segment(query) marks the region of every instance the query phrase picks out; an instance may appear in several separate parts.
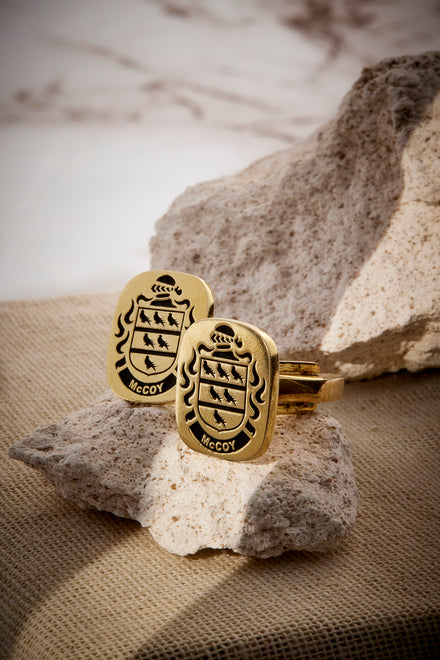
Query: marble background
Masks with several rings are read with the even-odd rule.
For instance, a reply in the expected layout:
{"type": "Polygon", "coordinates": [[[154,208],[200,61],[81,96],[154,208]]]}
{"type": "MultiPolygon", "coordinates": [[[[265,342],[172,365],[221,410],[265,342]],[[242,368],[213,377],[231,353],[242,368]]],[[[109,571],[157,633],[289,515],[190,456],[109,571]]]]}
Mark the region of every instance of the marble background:
{"type": "Polygon", "coordinates": [[[149,266],[148,242],[157,221],[176,195],[195,182],[235,172],[257,158],[300,140],[332,116],[340,101],[363,68],[385,57],[440,48],[440,0],[105,0],[0,0],[0,299],[31,298],[123,287],[128,279],[149,266]]]}

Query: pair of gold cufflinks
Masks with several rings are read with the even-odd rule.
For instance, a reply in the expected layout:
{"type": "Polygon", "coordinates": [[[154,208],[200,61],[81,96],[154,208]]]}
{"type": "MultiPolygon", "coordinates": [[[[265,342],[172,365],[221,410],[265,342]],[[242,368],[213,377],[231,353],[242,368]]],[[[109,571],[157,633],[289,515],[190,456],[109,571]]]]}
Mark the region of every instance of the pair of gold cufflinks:
{"type": "Polygon", "coordinates": [[[342,377],[331,374],[321,374],[317,362],[279,361],[277,347],[269,335],[251,324],[226,319],[214,318],[214,299],[211,289],[203,280],[191,274],[169,271],[150,271],[137,276],[130,281],[121,294],[115,313],[108,352],[107,373],[109,384],[116,394],[130,402],[151,404],[175,402],[177,427],[182,440],[193,450],[228,460],[251,460],[264,453],[271,441],[277,413],[284,414],[314,411],[319,402],[336,400],[341,397],[344,381],[342,377]]]}

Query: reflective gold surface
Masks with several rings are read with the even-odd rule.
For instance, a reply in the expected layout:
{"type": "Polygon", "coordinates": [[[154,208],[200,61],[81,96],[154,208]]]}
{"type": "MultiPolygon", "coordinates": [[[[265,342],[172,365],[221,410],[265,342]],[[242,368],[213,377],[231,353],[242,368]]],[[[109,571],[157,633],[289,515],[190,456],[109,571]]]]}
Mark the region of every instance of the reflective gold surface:
{"type": "Polygon", "coordinates": [[[318,403],[339,400],[342,395],[344,384],[343,377],[333,374],[320,374],[319,364],[311,362],[287,362],[281,361],[280,366],[278,414],[289,414],[303,412],[312,412],[318,403]]]}
{"type": "Polygon", "coordinates": [[[200,319],[212,316],[214,309],[214,299],[209,286],[201,279],[193,275],[171,271],[148,271],[137,276],[128,282],[119,299],[114,317],[109,345],[107,363],[107,378],[112,390],[121,397],[129,401],[147,404],[173,402],[175,398],[175,390],[178,352],[182,338],[191,324],[200,319]]]}
{"type": "Polygon", "coordinates": [[[228,460],[252,460],[265,452],[271,440],[277,413],[285,414],[311,412],[315,409],[317,403],[339,399],[342,394],[344,381],[342,377],[330,374],[320,374],[318,363],[302,361],[279,362],[275,343],[266,333],[249,324],[231,320],[211,318],[200,321],[191,326],[182,340],[178,361],[178,378],[176,390],[176,420],[179,433],[184,442],[193,450],[228,460]]]}
{"type": "Polygon", "coordinates": [[[276,347],[272,339],[257,328],[245,323],[223,319],[206,319],[192,325],[182,340],[179,356],[178,381],[176,391],[176,416],[177,426],[182,439],[190,448],[203,453],[231,460],[251,460],[265,452],[272,436],[277,411],[278,389],[278,359],[276,347]]]}

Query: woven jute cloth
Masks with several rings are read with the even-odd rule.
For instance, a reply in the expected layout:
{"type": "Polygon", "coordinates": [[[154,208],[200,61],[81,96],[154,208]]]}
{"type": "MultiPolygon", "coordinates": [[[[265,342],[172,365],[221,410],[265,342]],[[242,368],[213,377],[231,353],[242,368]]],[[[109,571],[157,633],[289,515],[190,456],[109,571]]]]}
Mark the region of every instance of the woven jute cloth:
{"type": "Polygon", "coordinates": [[[440,374],[398,375],[347,385],[342,401],[326,408],[339,419],[352,442],[352,456],[361,497],[357,524],[337,550],[329,554],[289,553],[269,561],[246,558],[227,551],[203,551],[192,557],[176,557],[159,548],[140,524],[97,511],[83,511],[61,498],[39,473],[8,457],[9,446],[39,425],[60,421],[66,414],[88,404],[108,387],[105,380],[106,347],[116,293],[59,299],[1,304],[1,440],[0,657],[28,660],[56,659],[255,658],[432,658],[439,653],[440,575],[439,546],[440,374]]]}

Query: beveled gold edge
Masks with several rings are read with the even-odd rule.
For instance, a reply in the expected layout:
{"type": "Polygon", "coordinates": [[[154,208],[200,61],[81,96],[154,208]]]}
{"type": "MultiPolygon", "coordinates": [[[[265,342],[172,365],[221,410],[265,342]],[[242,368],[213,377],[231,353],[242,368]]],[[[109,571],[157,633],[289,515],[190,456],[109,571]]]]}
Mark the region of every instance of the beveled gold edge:
{"type": "MultiPolygon", "coordinates": [[[[277,415],[278,401],[278,387],[279,367],[278,352],[275,342],[266,332],[251,324],[234,319],[219,317],[211,317],[196,321],[185,334],[183,341],[189,341],[188,332],[193,333],[199,324],[211,323],[216,324],[226,323],[233,326],[244,327],[259,337],[267,350],[269,361],[268,391],[269,395],[269,408],[264,436],[256,451],[254,448],[256,443],[252,441],[242,449],[232,454],[219,454],[210,450],[204,446],[196,446],[190,435],[186,433],[186,426],[182,419],[182,411],[180,405],[176,406],[175,412],[177,429],[181,438],[189,448],[200,453],[222,460],[243,462],[253,460],[264,454],[270,444],[272,437],[277,415]]],[[[180,370],[183,351],[181,351],[178,360],[178,379],[180,370]]],[[[179,381],[176,386],[177,391],[179,388],[179,381]]],[[[176,404],[178,404],[178,393],[176,399],[176,404]]]]}
{"type": "Polygon", "coordinates": [[[279,379],[279,356],[276,344],[272,337],[263,330],[251,324],[237,321],[237,322],[249,328],[259,335],[266,347],[269,357],[269,362],[270,376],[268,385],[269,401],[269,409],[264,437],[257,452],[250,455],[241,457],[240,452],[237,452],[235,460],[253,460],[258,458],[266,452],[272,440],[278,412],[278,403],[279,389],[278,385],[279,379]]]}

